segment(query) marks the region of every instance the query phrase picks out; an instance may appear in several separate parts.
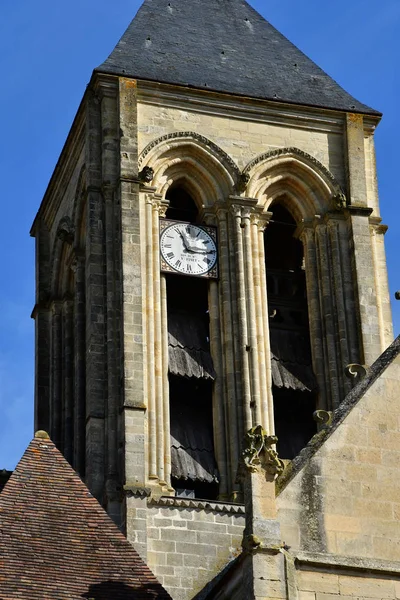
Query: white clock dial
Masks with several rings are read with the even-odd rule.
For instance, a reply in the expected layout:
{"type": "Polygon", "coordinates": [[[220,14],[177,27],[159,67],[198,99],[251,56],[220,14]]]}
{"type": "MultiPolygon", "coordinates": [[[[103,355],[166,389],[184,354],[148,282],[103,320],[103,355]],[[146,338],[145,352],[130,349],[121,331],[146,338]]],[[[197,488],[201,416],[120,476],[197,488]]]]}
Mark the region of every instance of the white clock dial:
{"type": "Polygon", "coordinates": [[[164,260],[171,268],[180,273],[190,275],[205,275],[215,266],[217,258],[217,251],[215,241],[207,231],[203,228],[192,224],[176,222],[167,226],[162,232],[160,238],[160,246],[161,254],[164,260]]]}

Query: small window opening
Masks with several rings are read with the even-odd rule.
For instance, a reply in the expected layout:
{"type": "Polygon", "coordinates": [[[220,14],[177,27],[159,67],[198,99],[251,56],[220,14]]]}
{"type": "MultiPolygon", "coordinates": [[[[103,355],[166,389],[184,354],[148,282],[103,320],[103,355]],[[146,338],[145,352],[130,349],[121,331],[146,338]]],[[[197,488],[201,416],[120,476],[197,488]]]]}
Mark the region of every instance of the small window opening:
{"type": "Polygon", "coordinates": [[[278,441],[277,449],[282,458],[293,459],[307,443],[317,430],[313,417],[316,406],[317,392],[316,382],[312,367],[303,247],[301,242],[295,237],[296,223],[291,214],[280,203],[271,207],[273,216],[265,236],[265,247],[270,325],[270,342],[271,348],[275,428],[278,441]]]}
{"type": "Polygon", "coordinates": [[[166,218],[176,220],[191,222],[196,222],[198,218],[198,209],[192,197],[181,187],[171,187],[166,194],[166,199],[169,200],[169,206],[166,214],[166,218]]]}

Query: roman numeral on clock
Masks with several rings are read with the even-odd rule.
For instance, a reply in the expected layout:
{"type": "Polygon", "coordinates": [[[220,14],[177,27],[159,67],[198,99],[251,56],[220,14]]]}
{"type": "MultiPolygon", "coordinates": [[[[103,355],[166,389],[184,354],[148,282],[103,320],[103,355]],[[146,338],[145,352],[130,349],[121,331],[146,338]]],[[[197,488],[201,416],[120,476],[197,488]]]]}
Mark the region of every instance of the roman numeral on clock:
{"type": "Polygon", "coordinates": [[[174,257],[174,253],[173,252],[169,252],[167,255],[168,258],[172,259],[174,257]]]}
{"type": "Polygon", "coordinates": [[[187,268],[187,271],[188,273],[192,273],[192,267],[189,263],[186,268],[187,268]]]}
{"type": "Polygon", "coordinates": [[[179,260],[177,260],[175,264],[175,267],[178,268],[181,266],[182,262],[179,260]]]}

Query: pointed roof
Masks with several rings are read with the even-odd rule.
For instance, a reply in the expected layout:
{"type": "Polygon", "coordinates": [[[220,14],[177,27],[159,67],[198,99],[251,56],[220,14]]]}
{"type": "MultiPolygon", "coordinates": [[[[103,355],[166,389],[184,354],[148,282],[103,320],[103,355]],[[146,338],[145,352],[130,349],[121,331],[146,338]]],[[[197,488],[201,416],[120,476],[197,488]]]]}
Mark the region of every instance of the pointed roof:
{"type": "Polygon", "coordinates": [[[118,529],[51,441],[43,436],[36,437],[30,444],[0,495],[0,598],[20,600],[50,600],[88,598],[122,600],[171,600],[139,555],[118,529]]]}
{"type": "Polygon", "coordinates": [[[346,111],[380,115],[380,113],[361,103],[354,98],[280,33],[244,0],[145,0],[134,19],[109,57],[96,71],[124,76],[270,100],[346,111]]]}

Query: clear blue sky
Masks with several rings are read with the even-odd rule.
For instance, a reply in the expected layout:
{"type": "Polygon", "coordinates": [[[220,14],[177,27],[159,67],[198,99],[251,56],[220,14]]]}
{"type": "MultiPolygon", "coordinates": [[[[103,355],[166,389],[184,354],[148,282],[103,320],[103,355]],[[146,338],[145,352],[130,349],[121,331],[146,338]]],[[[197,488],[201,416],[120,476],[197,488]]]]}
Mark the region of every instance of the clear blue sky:
{"type": "MultiPolygon", "coordinates": [[[[138,0],[73,0],[2,0],[0,10],[0,50],[2,137],[0,148],[0,166],[2,194],[0,321],[0,468],[13,469],[33,434],[33,372],[34,350],[33,325],[30,315],[34,302],[34,242],[29,237],[30,227],[93,69],[107,57],[141,4],[138,0]]],[[[391,294],[400,286],[399,256],[400,251],[399,190],[397,175],[400,168],[398,159],[400,78],[399,58],[400,0],[338,0],[328,3],[317,0],[251,0],[251,4],[285,35],[359,100],[383,112],[384,118],[376,132],[376,139],[381,205],[384,222],[391,226],[386,238],[391,294]]],[[[395,331],[400,331],[400,302],[394,303],[395,331]]]]}

